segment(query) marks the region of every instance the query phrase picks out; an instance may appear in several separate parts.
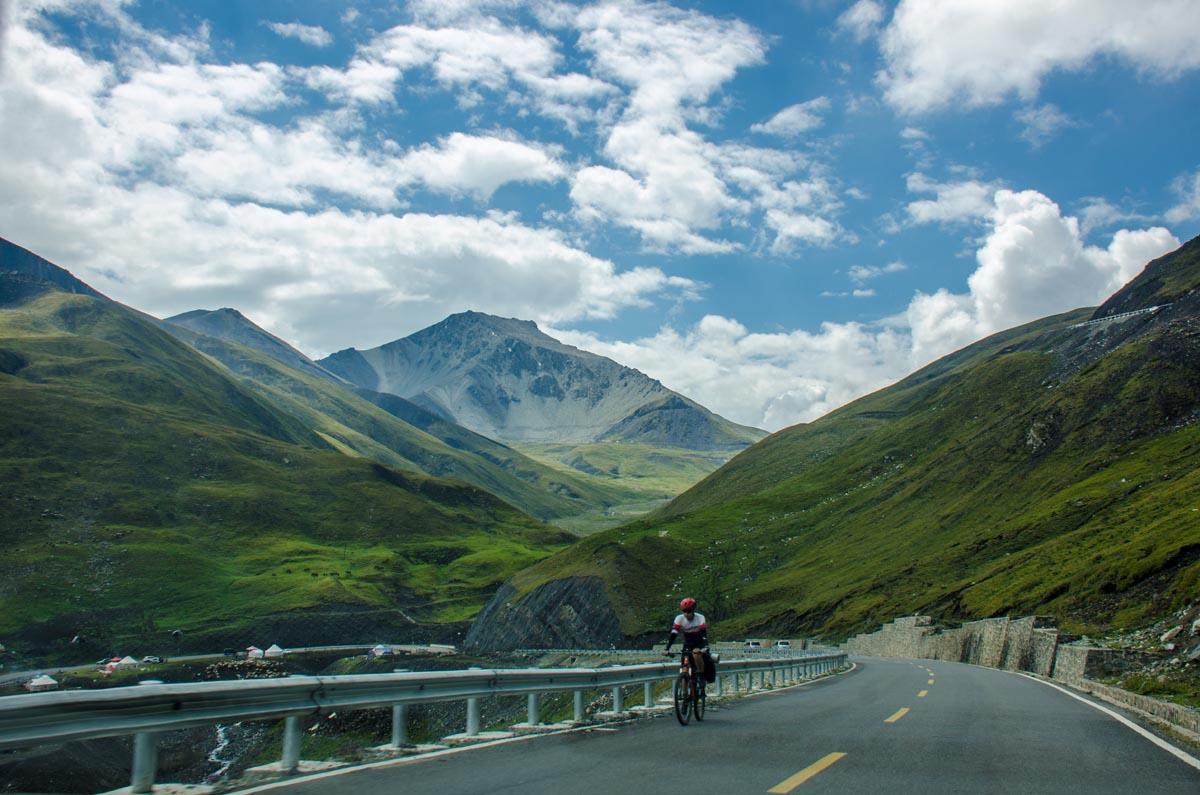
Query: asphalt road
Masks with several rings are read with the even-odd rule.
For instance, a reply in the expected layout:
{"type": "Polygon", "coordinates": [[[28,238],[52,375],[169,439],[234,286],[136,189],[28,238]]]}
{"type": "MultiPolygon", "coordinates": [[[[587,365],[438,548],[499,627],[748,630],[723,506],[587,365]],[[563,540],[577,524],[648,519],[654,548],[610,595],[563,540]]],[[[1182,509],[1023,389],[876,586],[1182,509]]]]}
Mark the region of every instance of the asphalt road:
{"type": "Polygon", "coordinates": [[[1131,793],[1200,793],[1200,772],[1105,714],[1051,687],[1018,675],[954,663],[860,659],[856,671],[799,687],[711,707],[704,723],[680,727],[672,716],[601,730],[566,733],[299,782],[274,791],[299,794],[407,795],[613,793],[636,795],[652,790],[715,793],[1131,793]]]}

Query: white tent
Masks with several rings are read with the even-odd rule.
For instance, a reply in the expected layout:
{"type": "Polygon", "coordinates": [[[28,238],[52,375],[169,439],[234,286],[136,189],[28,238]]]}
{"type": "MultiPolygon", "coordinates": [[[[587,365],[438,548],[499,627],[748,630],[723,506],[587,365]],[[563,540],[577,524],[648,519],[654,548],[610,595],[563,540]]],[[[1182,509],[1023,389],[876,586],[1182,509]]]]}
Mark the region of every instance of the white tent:
{"type": "Polygon", "coordinates": [[[280,657],[284,655],[286,651],[276,644],[272,644],[264,653],[264,657],[280,657]]]}
{"type": "Polygon", "coordinates": [[[39,692],[57,689],[58,685],[57,681],[47,675],[40,675],[25,683],[24,687],[31,692],[39,692]]]}
{"type": "Polygon", "coordinates": [[[247,654],[247,658],[255,659],[256,658],[262,658],[264,655],[264,651],[255,646],[251,646],[246,649],[247,654]]]}
{"type": "Polygon", "coordinates": [[[130,667],[134,667],[138,665],[138,661],[134,658],[130,656],[126,656],[117,663],[117,667],[125,668],[130,667]]]}

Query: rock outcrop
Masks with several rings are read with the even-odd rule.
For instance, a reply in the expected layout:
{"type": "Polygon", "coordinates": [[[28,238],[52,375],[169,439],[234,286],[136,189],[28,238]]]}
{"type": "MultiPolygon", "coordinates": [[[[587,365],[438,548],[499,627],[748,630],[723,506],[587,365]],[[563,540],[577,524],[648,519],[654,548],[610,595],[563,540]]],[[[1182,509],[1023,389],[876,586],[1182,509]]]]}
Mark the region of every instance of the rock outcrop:
{"type": "Polygon", "coordinates": [[[571,577],[549,582],[517,599],[514,587],[506,583],[473,622],[464,642],[465,650],[473,653],[503,651],[521,648],[608,648],[623,641],[618,618],[609,601],[600,577],[571,577]]]}

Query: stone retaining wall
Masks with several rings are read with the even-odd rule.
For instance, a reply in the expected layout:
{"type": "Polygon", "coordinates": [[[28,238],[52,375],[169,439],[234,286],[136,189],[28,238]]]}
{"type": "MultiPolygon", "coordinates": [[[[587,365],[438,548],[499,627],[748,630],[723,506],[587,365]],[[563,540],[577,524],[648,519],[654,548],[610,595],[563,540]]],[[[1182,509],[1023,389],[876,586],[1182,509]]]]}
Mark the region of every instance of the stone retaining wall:
{"type": "Polygon", "coordinates": [[[842,646],[849,654],[934,659],[969,663],[1007,670],[1025,671],[1069,682],[1090,678],[1120,675],[1146,659],[1141,653],[1061,644],[1059,631],[1045,618],[1033,616],[1016,619],[998,618],[969,622],[955,629],[937,627],[929,616],[907,616],[884,625],[878,632],[855,636],[842,646]]]}

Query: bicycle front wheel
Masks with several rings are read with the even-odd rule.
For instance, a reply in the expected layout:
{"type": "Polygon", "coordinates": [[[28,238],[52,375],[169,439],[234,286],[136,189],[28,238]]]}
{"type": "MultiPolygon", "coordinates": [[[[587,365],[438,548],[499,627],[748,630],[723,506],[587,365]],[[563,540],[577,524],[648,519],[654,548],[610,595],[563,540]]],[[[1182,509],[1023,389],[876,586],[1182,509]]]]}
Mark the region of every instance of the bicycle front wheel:
{"type": "Polygon", "coordinates": [[[689,678],[684,674],[680,674],[675,681],[674,690],[674,708],[677,719],[681,725],[685,725],[689,722],[692,704],[692,696],[689,678]]]}

